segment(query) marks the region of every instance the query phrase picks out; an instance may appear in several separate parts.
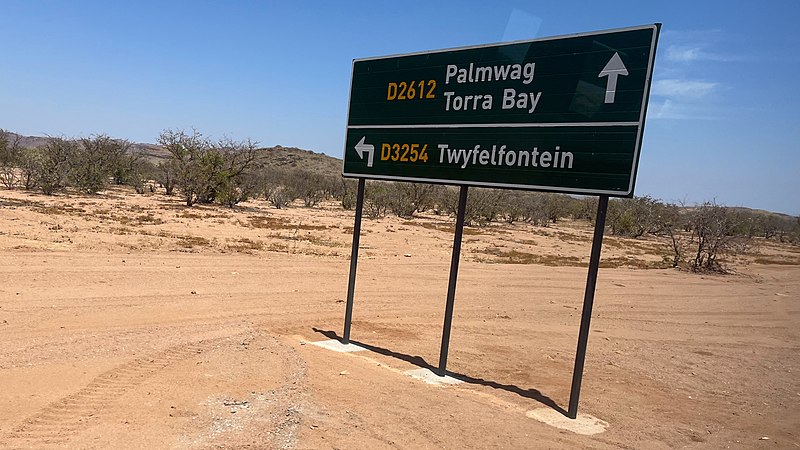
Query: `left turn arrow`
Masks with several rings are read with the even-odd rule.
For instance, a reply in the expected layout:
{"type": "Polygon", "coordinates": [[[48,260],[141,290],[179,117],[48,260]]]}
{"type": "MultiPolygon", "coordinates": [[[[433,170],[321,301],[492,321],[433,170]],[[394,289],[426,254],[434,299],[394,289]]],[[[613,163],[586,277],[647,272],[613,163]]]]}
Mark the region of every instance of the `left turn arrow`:
{"type": "Polygon", "coordinates": [[[362,137],[362,139],[355,145],[355,149],[359,156],[363,161],[364,157],[364,152],[368,152],[367,167],[373,167],[374,149],[374,145],[370,144],[366,144],[365,141],[366,137],[362,137]]]}

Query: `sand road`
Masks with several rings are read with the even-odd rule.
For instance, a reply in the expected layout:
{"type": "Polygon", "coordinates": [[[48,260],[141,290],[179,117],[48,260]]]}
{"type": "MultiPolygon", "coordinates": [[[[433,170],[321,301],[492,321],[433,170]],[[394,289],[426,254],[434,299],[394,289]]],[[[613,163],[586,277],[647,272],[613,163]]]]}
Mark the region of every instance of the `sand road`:
{"type": "MultiPolygon", "coordinates": [[[[113,233],[96,215],[55,214],[27,204],[0,209],[0,438],[2,448],[488,448],[800,448],[800,265],[749,265],[736,276],[701,276],[668,269],[601,268],[581,399],[581,411],[609,424],[602,434],[582,435],[554,427],[530,417],[535,410],[558,410],[567,406],[586,267],[481,262],[470,256],[489,236],[467,238],[456,300],[448,369],[466,382],[453,386],[432,386],[402,374],[407,370],[437,365],[447,281],[449,253],[447,231],[408,225],[397,219],[367,222],[359,270],[352,337],[369,350],[352,354],[336,353],[307,343],[341,336],[347,277],[348,212],[313,212],[328,229],[310,230],[308,246],[326,238],[330,252],[262,248],[247,252],[222,252],[210,247],[178,252],[167,243],[143,244],[167,236],[113,233]]],[[[209,219],[169,216],[160,231],[174,233],[176,229],[204,230],[209,219]]],[[[238,236],[234,218],[256,214],[250,210],[212,223],[220,233],[238,236]]],[[[310,213],[300,210],[266,213],[294,220],[310,213]]],[[[530,234],[544,248],[543,235],[530,234]]],[[[261,227],[246,232],[266,233],[261,227]]]]}

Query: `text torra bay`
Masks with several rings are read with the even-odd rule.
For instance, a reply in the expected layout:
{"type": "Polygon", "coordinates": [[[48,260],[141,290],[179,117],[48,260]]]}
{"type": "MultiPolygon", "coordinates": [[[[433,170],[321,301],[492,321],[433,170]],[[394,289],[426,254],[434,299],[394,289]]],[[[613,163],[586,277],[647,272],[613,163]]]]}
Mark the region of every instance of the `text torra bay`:
{"type": "MultiPolygon", "coordinates": [[[[446,65],[445,85],[449,87],[461,84],[510,81],[520,81],[526,86],[533,83],[536,63],[532,62],[524,64],[517,64],[482,66],[475,66],[474,62],[466,66],[446,65]]],[[[502,98],[496,102],[494,97],[490,94],[459,95],[455,90],[445,90],[443,94],[445,98],[445,111],[474,110],[491,110],[497,105],[503,110],[519,109],[533,114],[541,97],[542,92],[531,91],[525,92],[520,92],[513,88],[508,87],[503,90],[502,98]]]]}

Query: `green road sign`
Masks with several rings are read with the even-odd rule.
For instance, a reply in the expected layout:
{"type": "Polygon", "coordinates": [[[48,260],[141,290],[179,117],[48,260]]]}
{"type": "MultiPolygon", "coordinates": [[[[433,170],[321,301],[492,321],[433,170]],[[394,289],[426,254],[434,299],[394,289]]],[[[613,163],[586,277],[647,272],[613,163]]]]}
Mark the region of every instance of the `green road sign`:
{"type": "Polygon", "coordinates": [[[660,24],[528,41],[354,60],[344,158],[343,176],[350,177],[472,185],[632,197],[657,40],[660,24]]]}

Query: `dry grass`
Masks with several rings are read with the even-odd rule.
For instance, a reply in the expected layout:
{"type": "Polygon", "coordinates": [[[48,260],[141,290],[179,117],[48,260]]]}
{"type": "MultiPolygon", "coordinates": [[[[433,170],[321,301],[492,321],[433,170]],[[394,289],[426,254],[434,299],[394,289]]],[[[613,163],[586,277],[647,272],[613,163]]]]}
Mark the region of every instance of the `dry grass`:
{"type": "Polygon", "coordinates": [[[624,238],[620,237],[604,236],[603,243],[604,247],[614,248],[628,250],[634,249],[639,251],[644,254],[661,254],[668,245],[665,241],[657,242],[641,239],[633,238],[624,238]]]}
{"type": "Polygon", "coordinates": [[[81,216],[85,214],[86,210],[82,208],[76,208],[70,204],[48,205],[38,202],[31,202],[34,210],[40,213],[48,215],[66,215],[81,216]]]}
{"type": "Polygon", "coordinates": [[[759,257],[754,259],[753,262],[757,264],[768,265],[800,265],[800,259],[796,258],[792,258],[776,256],[774,257],[759,257]]]}
{"type": "Polygon", "coordinates": [[[333,248],[346,246],[346,244],[338,242],[318,236],[314,234],[302,234],[294,233],[290,235],[283,235],[275,233],[270,235],[271,238],[290,241],[305,242],[315,245],[333,248]]]}
{"type": "Polygon", "coordinates": [[[212,247],[212,242],[208,239],[202,237],[190,235],[179,235],[175,237],[178,239],[177,244],[181,247],[189,249],[196,247],[212,247]]]}
{"type": "Polygon", "coordinates": [[[548,236],[554,237],[560,241],[566,243],[578,244],[582,244],[591,243],[592,237],[587,236],[564,231],[555,231],[548,236]]]}
{"type": "MultiPolygon", "coordinates": [[[[156,237],[174,240],[179,247],[184,248],[206,247],[208,248],[213,247],[213,241],[204,237],[192,235],[172,233],[167,231],[161,230],[154,232],[143,230],[138,230],[136,234],[149,237],[156,237]]],[[[125,231],[130,229],[122,228],[121,231],[125,231]]]]}
{"type": "MultiPolygon", "coordinates": [[[[348,234],[352,236],[354,232],[354,227],[352,226],[346,226],[342,227],[342,234],[348,234]]],[[[371,233],[374,231],[366,229],[362,226],[360,235],[363,236],[367,233],[371,233]]]]}
{"type": "Polygon", "coordinates": [[[192,219],[230,219],[233,215],[225,213],[224,212],[215,214],[216,213],[206,213],[202,214],[198,212],[186,211],[185,210],[175,216],[179,218],[192,219]]]}
{"type": "MultiPolygon", "coordinates": [[[[332,203],[326,208],[293,208],[274,210],[264,200],[253,200],[233,209],[215,205],[199,205],[188,209],[178,198],[167,198],[160,195],[140,196],[117,189],[118,196],[57,195],[52,197],[13,191],[0,200],[0,207],[6,210],[9,229],[18,221],[27,225],[13,233],[0,233],[8,239],[7,248],[75,249],[145,249],[149,250],[236,253],[279,252],[314,255],[342,256],[335,250],[349,246],[353,231],[351,211],[345,211],[332,203]],[[139,235],[143,238],[131,240],[128,235],[139,235]],[[52,246],[54,242],[68,245],[52,246]]],[[[527,223],[501,224],[464,228],[465,255],[474,261],[497,264],[536,264],[548,266],[587,266],[592,239],[591,228],[586,222],[562,221],[547,227],[538,227],[527,223]]],[[[375,221],[367,220],[362,225],[362,251],[372,256],[392,256],[409,253],[449,258],[455,226],[451,218],[425,213],[408,220],[391,216],[375,221]]],[[[611,268],[658,269],[672,267],[671,243],[663,237],[646,236],[638,239],[605,235],[601,266],[611,268]]],[[[749,249],[728,262],[738,266],[750,264],[800,266],[800,247],[761,239],[754,239],[749,249]]]]}
{"type": "Polygon", "coordinates": [[[672,267],[671,259],[667,258],[664,258],[660,261],[650,261],[639,258],[627,256],[617,257],[601,258],[600,265],[601,268],[618,268],[623,267],[639,269],[664,269],[672,267]]]}
{"type": "Polygon", "coordinates": [[[115,235],[127,235],[136,234],[136,233],[133,229],[126,227],[112,227],[108,229],[108,232],[115,235]]]}
{"type": "MultiPolygon", "coordinates": [[[[445,232],[449,234],[455,234],[455,225],[448,223],[435,223],[429,222],[407,221],[401,223],[405,225],[413,226],[445,232]]],[[[486,234],[493,231],[497,231],[497,230],[473,228],[465,226],[463,229],[463,235],[477,235],[486,234]]]]}
{"type": "Polygon", "coordinates": [[[520,264],[536,264],[548,266],[580,266],[584,265],[578,257],[558,255],[536,254],[514,250],[506,251],[496,247],[487,247],[479,251],[494,258],[476,258],[478,262],[493,263],[520,264]]]}
{"type": "Polygon", "coordinates": [[[315,230],[319,231],[328,229],[328,227],[323,225],[313,225],[303,224],[302,221],[298,223],[294,223],[282,218],[263,216],[249,216],[247,223],[239,221],[240,226],[252,228],[276,230],[315,230]]]}
{"type": "Polygon", "coordinates": [[[92,214],[95,218],[106,221],[113,222],[126,226],[158,225],[166,223],[165,221],[151,212],[144,214],[140,214],[134,217],[130,217],[126,215],[117,214],[113,213],[108,210],[97,210],[92,214]]]}
{"type": "Polygon", "coordinates": [[[231,243],[226,245],[227,250],[235,252],[247,253],[251,253],[255,251],[259,251],[264,250],[265,247],[263,242],[255,241],[248,238],[241,238],[231,243]]]}

